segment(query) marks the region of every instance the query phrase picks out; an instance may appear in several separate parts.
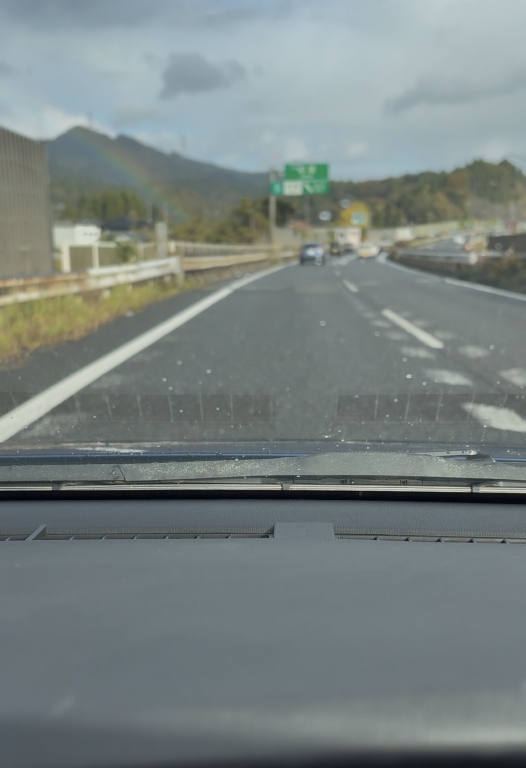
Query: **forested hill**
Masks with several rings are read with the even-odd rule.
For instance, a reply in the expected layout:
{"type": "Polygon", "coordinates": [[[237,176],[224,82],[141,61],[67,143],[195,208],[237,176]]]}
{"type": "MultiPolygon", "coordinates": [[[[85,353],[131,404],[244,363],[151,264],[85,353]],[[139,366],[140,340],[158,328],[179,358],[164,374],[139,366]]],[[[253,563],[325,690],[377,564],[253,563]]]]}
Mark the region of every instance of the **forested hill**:
{"type": "Polygon", "coordinates": [[[424,223],[472,217],[488,218],[514,215],[518,217],[526,217],[526,175],[507,160],[495,165],[481,160],[477,160],[468,165],[450,172],[426,172],[381,180],[356,182],[333,182],[329,208],[336,212],[339,200],[346,198],[352,198],[366,202],[373,210],[373,224],[377,227],[390,227],[413,223],[424,223]]]}
{"type": "Polygon", "coordinates": [[[243,197],[255,198],[265,195],[268,189],[268,174],[241,172],[190,159],[176,153],[165,153],[126,136],[111,137],[82,127],[77,127],[48,142],[47,146],[54,203],[61,203],[71,210],[78,208],[79,199],[99,194],[108,189],[131,190],[143,199],[146,205],[155,205],[166,209],[172,221],[184,221],[193,216],[205,215],[210,218],[221,218],[243,197]]]}
{"type": "MultiPolygon", "coordinates": [[[[57,211],[66,212],[72,218],[111,218],[111,214],[124,215],[129,208],[140,217],[153,208],[160,210],[174,223],[222,221],[243,199],[252,200],[258,212],[268,192],[268,174],[241,172],[189,159],[175,153],[167,154],[125,136],[113,138],[79,126],[47,143],[53,198],[57,211]]],[[[427,172],[369,181],[333,181],[330,196],[312,198],[310,216],[313,223],[321,210],[331,210],[337,217],[342,199],[360,200],[367,203],[373,211],[373,227],[386,227],[469,218],[511,218],[526,219],[526,178],[522,171],[506,160],[498,164],[477,160],[466,166],[449,172],[427,172]]],[[[301,218],[306,210],[303,200],[298,198],[284,198],[279,207],[293,217],[301,218]]]]}

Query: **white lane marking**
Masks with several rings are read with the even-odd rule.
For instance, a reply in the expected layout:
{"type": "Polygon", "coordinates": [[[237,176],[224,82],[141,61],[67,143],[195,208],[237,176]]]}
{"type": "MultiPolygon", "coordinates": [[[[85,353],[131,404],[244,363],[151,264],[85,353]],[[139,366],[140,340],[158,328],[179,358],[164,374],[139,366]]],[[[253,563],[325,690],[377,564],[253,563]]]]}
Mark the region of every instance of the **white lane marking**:
{"type": "Polygon", "coordinates": [[[473,386],[472,381],[458,372],[440,369],[432,369],[425,372],[427,376],[433,379],[434,383],[455,386],[473,386]]]}
{"type": "Polygon", "coordinates": [[[402,347],[402,352],[405,356],[413,358],[426,359],[435,359],[435,355],[426,348],[416,347],[402,347]]]}
{"type": "Polygon", "coordinates": [[[384,334],[385,337],[391,340],[396,341],[407,341],[409,340],[407,334],[405,333],[400,332],[396,331],[389,331],[384,334]]]}
{"type": "Polygon", "coordinates": [[[71,375],[12,410],[0,418],[0,442],[4,442],[101,377],[152,345],[244,286],[287,267],[281,265],[256,274],[242,278],[201,300],[164,322],[128,342],[71,375]]]}
{"type": "Polygon", "coordinates": [[[349,291],[353,293],[359,293],[359,290],[356,285],[354,285],[351,281],[347,280],[343,280],[344,284],[349,291]]]}
{"type": "Polygon", "coordinates": [[[389,329],[391,328],[391,324],[387,322],[380,320],[375,320],[371,322],[374,327],[385,329],[389,329]]]}
{"type": "Polygon", "coordinates": [[[415,325],[390,309],[384,309],[382,312],[383,316],[409,333],[417,338],[421,342],[434,349],[443,349],[444,346],[443,342],[433,336],[415,325]]]}
{"type": "Polygon", "coordinates": [[[474,360],[479,359],[486,357],[490,354],[489,350],[475,345],[467,345],[462,347],[459,347],[458,351],[462,354],[469,358],[474,360]]]}
{"type": "Polygon", "coordinates": [[[492,287],[466,281],[459,280],[452,278],[445,278],[443,281],[450,285],[466,288],[507,298],[514,299],[520,301],[526,301],[526,295],[492,287]]]}
{"type": "MultiPolygon", "coordinates": [[[[526,301],[526,295],[513,292],[502,289],[495,288],[468,281],[464,281],[453,278],[442,278],[437,276],[438,280],[453,286],[461,287],[495,295],[520,301],[526,301]]],[[[420,270],[395,263],[388,259],[386,254],[378,257],[377,261],[394,269],[408,273],[414,277],[419,274],[422,274],[420,270]]]]}
{"type": "Polygon", "coordinates": [[[521,368],[516,368],[499,372],[501,376],[511,383],[519,387],[526,387],[526,370],[521,368]]]}
{"type": "Polygon", "coordinates": [[[422,275],[422,272],[396,263],[388,259],[388,254],[383,254],[378,257],[377,261],[394,269],[404,272],[408,273],[414,277],[418,277],[418,275],[422,275]]]}
{"type": "Polygon", "coordinates": [[[491,428],[506,431],[526,433],[526,420],[510,408],[471,403],[466,403],[461,406],[486,428],[491,428]]]}

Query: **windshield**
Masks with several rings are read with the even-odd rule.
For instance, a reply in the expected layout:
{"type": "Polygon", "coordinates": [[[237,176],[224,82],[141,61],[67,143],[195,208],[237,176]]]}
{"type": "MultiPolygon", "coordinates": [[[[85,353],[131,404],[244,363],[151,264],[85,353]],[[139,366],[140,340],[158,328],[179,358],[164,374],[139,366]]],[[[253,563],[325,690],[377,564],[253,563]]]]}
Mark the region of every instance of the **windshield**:
{"type": "MultiPolygon", "coordinates": [[[[381,477],[393,455],[476,452],[495,459],[526,457],[526,187],[525,86],[522,37],[526,12],[523,0],[437,0],[432,3],[409,0],[97,0],[0,0],[0,461],[9,464],[13,455],[79,454],[88,465],[95,453],[161,453],[167,456],[290,456],[360,452],[360,473],[381,477]],[[374,452],[368,473],[362,455],[374,452]]],[[[458,464],[442,460],[435,471],[421,463],[420,475],[459,475],[458,464]]]]}

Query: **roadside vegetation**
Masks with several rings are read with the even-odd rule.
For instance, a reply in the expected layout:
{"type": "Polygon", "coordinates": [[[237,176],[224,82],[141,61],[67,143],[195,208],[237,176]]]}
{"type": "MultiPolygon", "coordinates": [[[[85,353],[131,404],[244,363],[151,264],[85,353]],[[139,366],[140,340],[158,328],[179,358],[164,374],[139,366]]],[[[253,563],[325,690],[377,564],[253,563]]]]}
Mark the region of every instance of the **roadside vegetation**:
{"type": "MultiPolygon", "coordinates": [[[[285,226],[292,221],[307,221],[316,226],[321,211],[330,211],[334,223],[340,219],[342,199],[365,203],[371,211],[373,228],[386,228],[451,221],[467,221],[474,218],[492,219],[509,218],[511,213],[520,219],[526,218],[526,176],[508,160],[495,164],[477,160],[467,166],[448,172],[426,172],[370,181],[332,181],[330,195],[309,198],[291,197],[277,199],[277,226],[285,226]]],[[[219,208],[194,200],[189,209],[197,213],[175,213],[144,202],[156,198],[146,189],[138,191],[115,188],[101,188],[89,193],[63,189],[54,185],[55,201],[64,205],[61,216],[74,221],[89,219],[103,223],[123,216],[140,223],[151,216],[156,222],[168,215],[171,236],[179,240],[215,243],[248,244],[266,241],[268,236],[268,197],[240,197],[229,209],[219,208]]]]}
{"type": "MultiPolygon", "coordinates": [[[[81,338],[121,316],[140,311],[150,304],[164,300],[183,292],[205,287],[219,281],[240,276],[240,266],[224,269],[212,270],[204,274],[187,277],[181,286],[174,280],[158,280],[140,284],[119,286],[109,290],[60,297],[10,305],[0,309],[0,363],[11,362],[39,348],[81,338]]],[[[252,265],[248,264],[242,266],[243,273],[260,270],[269,264],[260,263],[252,265]]]]}

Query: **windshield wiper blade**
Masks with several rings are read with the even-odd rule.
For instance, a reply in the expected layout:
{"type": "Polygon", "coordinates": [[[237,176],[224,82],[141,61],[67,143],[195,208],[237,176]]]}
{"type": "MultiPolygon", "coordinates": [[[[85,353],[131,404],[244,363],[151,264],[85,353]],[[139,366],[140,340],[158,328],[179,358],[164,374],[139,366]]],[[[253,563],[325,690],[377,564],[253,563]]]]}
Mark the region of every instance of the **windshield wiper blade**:
{"type": "Polygon", "coordinates": [[[487,461],[491,463],[497,460],[489,454],[476,450],[452,450],[450,451],[435,451],[417,452],[410,455],[425,456],[432,458],[472,461],[487,461]]]}
{"type": "Polygon", "coordinates": [[[0,483],[55,483],[98,483],[116,485],[145,484],[155,485],[187,481],[199,483],[221,481],[226,483],[249,482],[302,482],[335,483],[352,481],[361,483],[398,482],[402,479],[406,482],[477,483],[496,481],[526,481],[524,463],[517,462],[514,456],[493,458],[481,452],[463,451],[446,451],[438,453],[410,453],[370,451],[361,450],[303,455],[254,457],[206,458],[191,455],[184,461],[180,455],[159,458],[153,454],[132,458],[115,455],[97,456],[93,463],[88,456],[69,457],[63,462],[56,457],[51,461],[11,459],[0,460],[0,483]]]}

